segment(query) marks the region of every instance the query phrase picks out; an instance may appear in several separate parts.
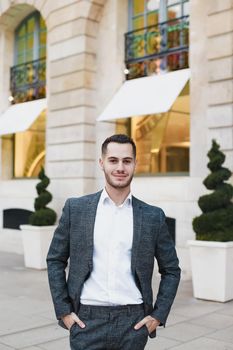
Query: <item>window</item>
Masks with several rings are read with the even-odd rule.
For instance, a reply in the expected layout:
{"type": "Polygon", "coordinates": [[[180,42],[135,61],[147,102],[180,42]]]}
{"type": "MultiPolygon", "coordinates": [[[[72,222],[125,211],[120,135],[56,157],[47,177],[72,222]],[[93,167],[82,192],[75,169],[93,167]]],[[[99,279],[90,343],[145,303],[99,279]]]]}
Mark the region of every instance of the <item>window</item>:
{"type": "Polygon", "coordinates": [[[15,64],[11,69],[11,92],[13,103],[20,103],[46,97],[46,26],[44,21],[40,14],[36,11],[21,22],[15,32],[15,54],[14,56],[15,64]]]}
{"type": "MultiPolygon", "coordinates": [[[[15,66],[11,68],[11,91],[13,98],[13,103],[17,103],[26,102],[37,99],[44,98],[45,94],[46,80],[45,81],[46,71],[46,26],[44,21],[39,12],[36,11],[25,18],[17,28],[15,32],[15,53],[14,51],[15,66]]],[[[28,130],[24,132],[20,132],[12,135],[7,135],[2,137],[2,177],[8,179],[13,177],[18,178],[29,177],[37,177],[41,166],[44,165],[45,157],[45,141],[46,119],[46,112],[42,112],[28,130]]]]}
{"type": "Polygon", "coordinates": [[[25,177],[37,177],[39,173],[41,166],[44,166],[45,156],[45,133],[46,115],[44,111],[40,115],[27,131],[14,134],[14,177],[18,178],[25,177]]]}
{"type": "Polygon", "coordinates": [[[44,20],[37,11],[27,17],[18,27],[15,32],[15,65],[25,63],[46,57],[46,26],[44,20]]]}
{"type": "Polygon", "coordinates": [[[129,31],[125,36],[125,59],[127,71],[127,79],[131,79],[147,75],[156,74],[162,72],[171,71],[188,67],[189,26],[189,0],[129,0],[129,31]]]}
{"type": "Polygon", "coordinates": [[[148,26],[157,24],[159,20],[159,2],[155,0],[155,6],[151,9],[149,5],[151,1],[138,0],[134,0],[129,2],[130,19],[129,26],[129,30],[134,30],[141,29],[148,26]]]}
{"type": "Polygon", "coordinates": [[[171,109],[166,113],[153,115],[139,116],[127,119],[121,119],[117,121],[116,131],[120,133],[125,133],[131,136],[135,141],[137,148],[137,164],[136,173],[141,174],[183,174],[189,172],[189,157],[190,135],[189,85],[188,82],[174,103],[171,109]]]}

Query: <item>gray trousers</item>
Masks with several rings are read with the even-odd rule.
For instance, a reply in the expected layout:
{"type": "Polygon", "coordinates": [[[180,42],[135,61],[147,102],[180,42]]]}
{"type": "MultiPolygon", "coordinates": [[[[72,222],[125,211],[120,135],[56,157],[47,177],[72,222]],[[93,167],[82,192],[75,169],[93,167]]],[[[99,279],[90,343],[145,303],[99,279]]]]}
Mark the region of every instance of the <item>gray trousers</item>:
{"type": "Polygon", "coordinates": [[[86,324],[86,327],[82,329],[75,323],[70,330],[70,344],[71,350],[142,350],[144,349],[148,339],[148,331],[146,326],[141,327],[138,331],[134,329],[134,325],[142,319],[144,318],[144,310],[143,305],[108,306],[97,306],[81,305],[78,315],[81,320],[86,324]]]}

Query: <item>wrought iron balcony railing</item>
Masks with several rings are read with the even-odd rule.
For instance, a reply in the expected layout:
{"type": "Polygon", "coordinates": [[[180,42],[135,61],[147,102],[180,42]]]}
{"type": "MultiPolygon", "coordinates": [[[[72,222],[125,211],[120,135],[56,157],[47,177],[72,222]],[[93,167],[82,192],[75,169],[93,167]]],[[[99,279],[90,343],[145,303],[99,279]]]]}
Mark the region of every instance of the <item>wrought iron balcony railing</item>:
{"type": "Polygon", "coordinates": [[[10,78],[10,82],[11,94],[13,98],[11,103],[17,103],[35,100],[36,99],[44,98],[46,95],[46,58],[39,59],[29,62],[11,67],[10,78]]]}
{"type": "Polygon", "coordinates": [[[128,73],[127,75],[127,79],[131,79],[149,75],[186,68],[189,66],[188,60],[189,42],[189,16],[182,16],[184,17],[174,19],[152,26],[150,26],[132,31],[125,34],[125,62],[128,73]]]}

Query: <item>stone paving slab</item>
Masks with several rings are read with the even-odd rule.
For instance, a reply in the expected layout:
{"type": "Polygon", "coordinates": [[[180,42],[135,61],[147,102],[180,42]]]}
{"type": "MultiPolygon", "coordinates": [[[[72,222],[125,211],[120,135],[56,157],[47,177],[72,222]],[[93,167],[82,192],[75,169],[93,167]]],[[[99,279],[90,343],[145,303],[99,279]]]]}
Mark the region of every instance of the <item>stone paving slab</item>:
{"type": "Polygon", "coordinates": [[[55,322],[50,320],[42,317],[34,316],[29,316],[25,317],[16,313],[11,310],[9,310],[5,312],[1,309],[0,318],[0,336],[14,333],[26,330],[32,328],[38,328],[38,327],[52,324],[55,322]]]}
{"type": "Polygon", "coordinates": [[[177,345],[181,343],[175,340],[170,339],[159,336],[160,337],[158,337],[154,339],[149,339],[145,350],[166,350],[172,348],[177,345]]]}
{"type": "Polygon", "coordinates": [[[187,318],[189,317],[186,317],[178,315],[174,312],[173,312],[171,313],[170,313],[167,324],[167,326],[169,326],[179,323],[184,322],[189,319],[187,318]]]}
{"type": "MultiPolygon", "coordinates": [[[[5,311],[10,310],[16,315],[18,315],[24,317],[36,317],[40,318],[41,315],[45,314],[47,319],[51,318],[52,313],[54,315],[51,300],[44,301],[42,300],[38,300],[38,298],[34,298],[33,296],[29,296],[25,297],[21,295],[16,296],[14,297],[10,297],[10,295],[8,300],[7,297],[2,299],[2,303],[3,302],[5,298],[5,302],[1,308],[2,313],[5,311]]],[[[1,294],[0,297],[1,299],[1,294]]],[[[54,321],[54,317],[53,318],[54,321]]]]}
{"type": "Polygon", "coordinates": [[[41,350],[41,347],[37,346],[33,346],[31,347],[27,347],[21,350],[41,350]]]}
{"type": "Polygon", "coordinates": [[[220,340],[232,343],[233,345],[233,326],[231,326],[215,332],[214,333],[209,335],[208,338],[212,338],[218,340],[220,340]]]}
{"type": "Polygon", "coordinates": [[[183,323],[180,323],[163,329],[159,329],[158,331],[158,335],[172,339],[182,342],[186,342],[193,339],[200,337],[204,335],[212,333],[212,332],[216,330],[207,327],[194,325],[187,322],[183,323]]]}
{"type": "Polygon", "coordinates": [[[229,315],[233,317],[233,302],[228,302],[224,304],[223,305],[219,311],[219,313],[225,315],[229,315]]]}
{"type": "MultiPolygon", "coordinates": [[[[212,312],[214,312],[218,311],[222,308],[222,304],[221,303],[205,301],[192,299],[190,303],[187,299],[185,304],[180,305],[179,302],[175,302],[177,303],[173,306],[173,311],[177,314],[185,317],[186,316],[193,317],[191,318],[201,317],[212,312]]],[[[185,302],[185,297],[184,300],[185,302]]]]}
{"type": "Polygon", "coordinates": [[[208,324],[208,327],[214,328],[217,330],[225,328],[230,326],[233,325],[233,317],[231,316],[220,314],[219,312],[215,312],[195,319],[191,319],[190,322],[193,324],[207,326],[208,324]]]}
{"type": "Polygon", "coordinates": [[[52,325],[38,328],[32,329],[25,331],[9,334],[1,337],[0,339],[1,343],[5,344],[5,345],[13,347],[15,349],[20,349],[34,345],[39,345],[50,341],[53,340],[61,339],[67,336],[67,332],[59,326],[54,324],[52,325]]]}
{"type": "Polygon", "coordinates": [[[54,341],[53,341],[46,343],[40,345],[40,349],[47,350],[70,350],[69,341],[69,337],[58,340],[54,341]]]}
{"type": "Polygon", "coordinates": [[[233,344],[221,341],[213,340],[202,337],[192,341],[178,346],[172,347],[173,350],[232,350],[233,348],[233,344]]]}
{"type": "Polygon", "coordinates": [[[0,343],[0,350],[12,350],[15,348],[10,347],[0,343]]]}

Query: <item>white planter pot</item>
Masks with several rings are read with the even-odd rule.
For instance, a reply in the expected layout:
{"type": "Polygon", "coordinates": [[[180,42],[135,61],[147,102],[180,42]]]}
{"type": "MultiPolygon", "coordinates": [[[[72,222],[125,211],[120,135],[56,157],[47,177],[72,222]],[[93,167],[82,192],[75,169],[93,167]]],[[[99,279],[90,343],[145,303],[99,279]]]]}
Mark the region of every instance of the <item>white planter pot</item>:
{"type": "Polygon", "coordinates": [[[22,232],[23,247],[24,253],[24,258],[25,266],[30,268],[41,269],[47,269],[46,258],[51,241],[55,230],[57,226],[56,225],[48,226],[39,226],[25,225],[21,225],[20,228],[22,232]]]}
{"type": "Polygon", "coordinates": [[[221,302],[225,302],[233,299],[233,242],[217,242],[193,240],[188,242],[190,251],[193,287],[194,297],[209,300],[221,302]]]}

